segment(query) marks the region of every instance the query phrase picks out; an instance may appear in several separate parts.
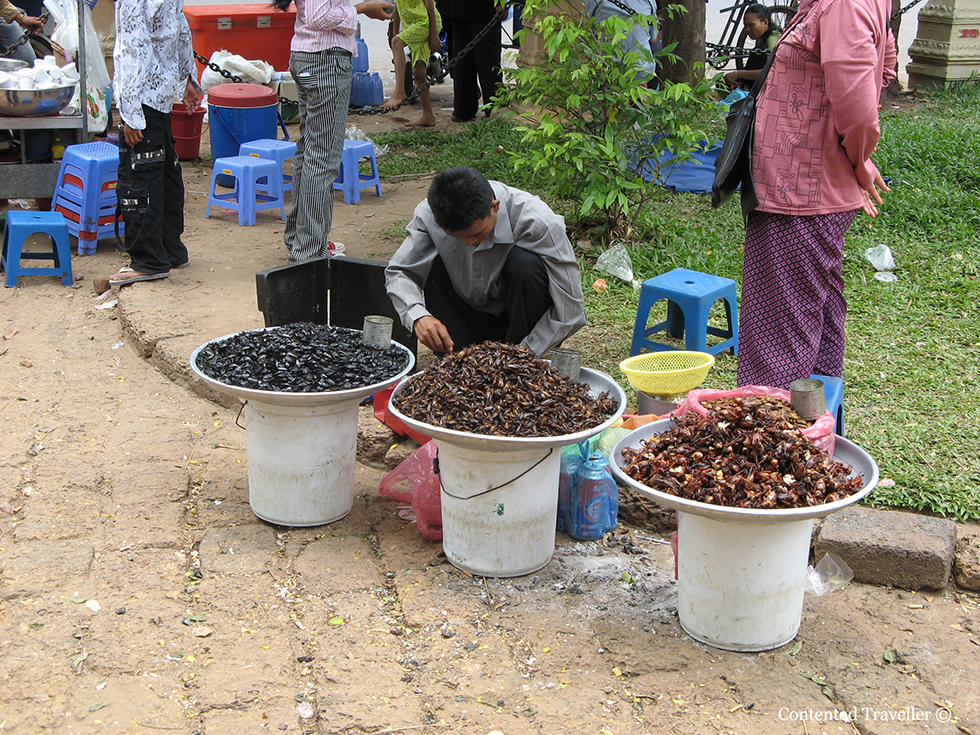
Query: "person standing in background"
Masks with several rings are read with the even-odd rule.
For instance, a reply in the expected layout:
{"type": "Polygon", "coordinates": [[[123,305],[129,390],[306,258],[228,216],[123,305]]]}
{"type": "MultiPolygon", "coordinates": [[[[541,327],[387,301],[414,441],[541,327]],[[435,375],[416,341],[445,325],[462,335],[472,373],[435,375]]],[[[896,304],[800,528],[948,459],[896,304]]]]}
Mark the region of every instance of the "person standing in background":
{"type": "MultiPolygon", "coordinates": [[[[347,0],[297,0],[294,33],[291,43],[290,72],[297,87],[300,131],[293,169],[292,205],[286,219],[284,238],[291,262],[329,256],[333,206],[333,183],[339,174],[352,79],[352,57],[357,53],[355,38],[358,13],[379,20],[390,20],[395,4],[382,0],[368,0],[355,4],[347,0]]],[[[290,7],[292,0],[274,0],[273,6],[284,11],[290,7]]]]}
{"type": "MultiPolygon", "coordinates": [[[[411,67],[416,89],[422,89],[427,81],[427,67],[430,54],[441,50],[439,32],[442,22],[435,8],[434,0],[400,0],[391,23],[391,45],[395,70],[395,86],[392,96],[383,106],[383,110],[394,110],[407,99],[407,65],[405,61],[405,48],[409,49],[411,56],[411,67]]],[[[422,118],[405,124],[411,127],[433,127],[437,123],[432,109],[430,92],[426,89],[418,94],[422,110],[422,118]]]]}
{"type": "Polygon", "coordinates": [[[895,75],[896,45],[888,25],[892,0],[804,0],[776,48],[774,59],[758,98],[752,154],[752,176],[759,204],[746,221],[737,376],[738,385],[762,385],[787,389],[790,382],[816,374],[842,378],[844,353],[846,304],[843,277],[844,236],[859,210],[874,218],[886,184],[870,158],[880,137],[878,103],[882,89],[895,75]]]}
{"type": "MultiPolygon", "coordinates": [[[[449,29],[450,49],[450,58],[455,64],[452,70],[454,97],[453,122],[467,122],[475,118],[480,108],[481,93],[484,106],[488,105],[502,82],[501,59],[502,52],[500,23],[505,14],[504,0],[449,0],[439,6],[447,5],[444,19],[449,29]],[[496,27],[484,35],[474,48],[463,55],[459,54],[491,22],[496,20],[496,27]]],[[[489,117],[489,108],[484,108],[484,114],[489,117]]]]}
{"type": "Polygon", "coordinates": [[[117,194],[125,225],[125,248],[132,262],[108,278],[111,287],[168,277],[172,268],[183,268],[189,265],[188,251],[181,239],[184,223],[184,187],[172,133],[170,112],[179,93],[188,110],[197,110],[204,95],[196,79],[190,28],[183,12],[183,0],[117,0],[115,7],[114,85],[117,109],[121,118],[117,194]]]}

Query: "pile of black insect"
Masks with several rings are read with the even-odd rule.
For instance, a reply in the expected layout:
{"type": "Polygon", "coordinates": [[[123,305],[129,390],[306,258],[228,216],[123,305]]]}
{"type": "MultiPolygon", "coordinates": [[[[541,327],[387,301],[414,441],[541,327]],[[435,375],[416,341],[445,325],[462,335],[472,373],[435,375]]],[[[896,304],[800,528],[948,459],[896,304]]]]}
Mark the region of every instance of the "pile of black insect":
{"type": "Polygon", "coordinates": [[[433,362],[402,385],[394,399],[394,405],[407,416],[427,424],[476,434],[513,437],[540,437],[565,435],[598,426],[618,409],[617,401],[604,392],[592,397],[587,384],[573,382],[525,347],[493,342],[485,342],[464,349],[433,362]]]}
{"type": "Polygon", "coordinates": [[[382,350],[362,344],[360,331],[305,323],[299,323],[270,329],[240,332],[226,339],[207,344],[197,355],[196,366],[202,373],[222,383],[257,390],[281,392],[328,392],[354,389],[383,382],[401,373],[408,365],[409,355],[403,350],[393,346],[382,350]]]}

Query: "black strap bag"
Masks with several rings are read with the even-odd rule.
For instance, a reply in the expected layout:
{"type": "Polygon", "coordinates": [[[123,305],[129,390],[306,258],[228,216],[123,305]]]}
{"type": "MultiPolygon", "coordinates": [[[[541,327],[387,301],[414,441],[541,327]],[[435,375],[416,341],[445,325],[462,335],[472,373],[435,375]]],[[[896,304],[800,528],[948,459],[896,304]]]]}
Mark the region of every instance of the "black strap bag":
{"type": "Polygon", "coordinates": [[[712,207],[717,208],[727,201],[741,186],[741,203],[743,220],[747,220],[749,213],[758,206],[758,199],[755,193],[752,178],[751,156],[753,143],[753,135],[757,96],[762,87],[775,55],[774,49],[747,96],[731,105],[727,120],[727,131],[722,149],[716,161],[716,171],[712,189],[712,207]]]}

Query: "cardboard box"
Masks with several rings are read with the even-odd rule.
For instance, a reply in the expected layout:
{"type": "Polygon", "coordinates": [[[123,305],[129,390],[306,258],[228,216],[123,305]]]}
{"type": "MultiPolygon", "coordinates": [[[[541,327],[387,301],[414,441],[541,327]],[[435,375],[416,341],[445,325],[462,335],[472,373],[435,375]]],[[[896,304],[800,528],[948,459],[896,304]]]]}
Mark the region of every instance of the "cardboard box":
{"type": "MultiPolygon", "coordinates": [[[[194,50],[198,54],[209,59],[214,52],[222,49],[250,60],[263,60],[270,64],[278,71],[286,71],[289,67],[290,44],[293,34],[296,13],[294,9],[283,12],[263,3],[258,5],[213,5],[185,6],[184,11],[191,30],[194,50]]],[[[198,62],[199,70],[203,71],[205,65],[198,62]]]]}

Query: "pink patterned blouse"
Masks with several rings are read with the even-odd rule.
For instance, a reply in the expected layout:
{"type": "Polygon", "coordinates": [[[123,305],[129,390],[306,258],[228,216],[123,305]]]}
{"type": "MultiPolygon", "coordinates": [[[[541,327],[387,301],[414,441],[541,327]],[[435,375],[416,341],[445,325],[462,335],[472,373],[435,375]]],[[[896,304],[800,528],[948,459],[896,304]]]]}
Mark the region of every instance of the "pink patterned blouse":
{"type": "Polygon", "coordinates": [[[871,187],[877,170],[870,159],[880,137],[878,105],[881,90],[895,75],[896,51],[893,35],[887,26],[892,0],[804,0],[796,17],[784,33],[758,101],[753,152],[753,180],[761,211],[793,215],[811,215],[858,210],[862,204],[862,190],[871,187]]]}

